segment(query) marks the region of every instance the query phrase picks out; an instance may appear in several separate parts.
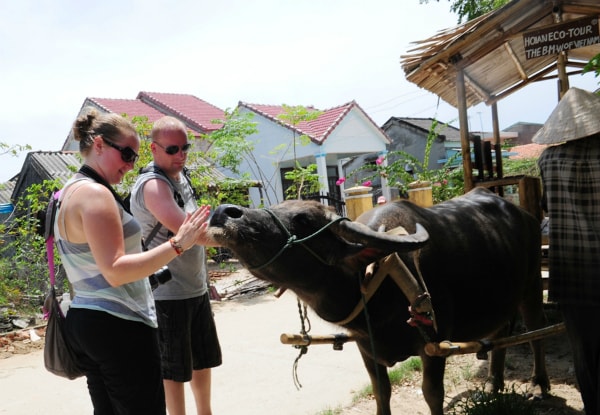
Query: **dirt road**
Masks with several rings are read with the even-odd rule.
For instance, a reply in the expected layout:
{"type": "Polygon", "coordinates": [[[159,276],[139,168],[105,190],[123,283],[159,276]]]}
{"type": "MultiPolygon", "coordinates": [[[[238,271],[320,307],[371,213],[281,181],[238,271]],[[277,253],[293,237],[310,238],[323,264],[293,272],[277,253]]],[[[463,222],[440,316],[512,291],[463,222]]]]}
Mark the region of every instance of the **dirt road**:
{"type": "MultiPolygon", "coordinates": [[[[288,292],[278,299],[271,294],[214,303],[214,311],[223,351],[224,364],[213,371],[213,413],[222,415],[237,414],[254,415],[265,414],[314,415],[326,409],[349,405],[354,392],[363,388],[369,381],[355,344],[349,342],[342,351],[334,351],[331,346],[320,345],[311,347],[298,363],[298,378],[303,387],[298,391],[294,385],[291,368],[299,352],[291,346],[280,344],[280,333],[297,332],[300,328],[296,299],[294,293],[288,292]]],[[[92,414],[92,409],[84,378],[70,381],[52,375],[43,368],[42,350],[16,356],[0,360],[0,414],[27,415],[92,414]]],[[[311,334],[331,334],[340,332],[339,328],[326,323],[309,313],[312,324],[311,334]]],[[[193,399],[188,391],[187,413],[194,413],[193,399]]]]}
{"type": "MultiPolygon", "coordinates": [[[[375,413],[375,402],[371,399],[351,405],[354,393],[362,390],[369,382],[355,343],[346,344],[343,351],[334,351],[330,345],[315,345],[298,361],[298,378],[303,387],[298,391],[294,385],[292,368],[299,351],[293,347],[281,344],[279,340],[281,333],[298,333],[300,326],[296,297],[292,292],[287,292],[277,300],[271,293],[212,303],[223,352],[224,364],[213,371],[213,411],[215,415],[259,414],[316,415],[328,409],[344,408],[340,413],[344,415],[365,415],[375,413]]],[[[92,414],[92,409],[84,379],[69,381],[52,375],[43,368],[41,343],[30,353],[21,350],[7,358],[0,358],[0,414],[24,415],[92,414]]],[[[583,415],[580,395],[575,386],[570,351],[564,336],[556,336],[548,340],[546,359],[552,384],[551,397],[539,405],[540,413],[546,415],[583,415]]],[[[468,389],[474,389],[484,383],[487,363],[466,355],[448,358],[445,380],[448,402],[460,396],[468,389]]],[[[397,414],[408,413],[416,415],[425,415],[429,413],[420,390],[420,374],[395,389],[392,399],[392,413],[397,414]]],[[[531,352],[526,344],[509,349],[505,374],[509,386],[525,387],[531,370],[531,352]]],[[[312,327],[311,334],[331,334],[340,332],[339,328],[324,322],[309,311],[312,327]]],[[[222,294],[248,278],[248,274],[241,271],[217,282],[218,291],[222,294]]],[[[196,412],[189,392],[186,406],[189,414],[196,412]]]]}

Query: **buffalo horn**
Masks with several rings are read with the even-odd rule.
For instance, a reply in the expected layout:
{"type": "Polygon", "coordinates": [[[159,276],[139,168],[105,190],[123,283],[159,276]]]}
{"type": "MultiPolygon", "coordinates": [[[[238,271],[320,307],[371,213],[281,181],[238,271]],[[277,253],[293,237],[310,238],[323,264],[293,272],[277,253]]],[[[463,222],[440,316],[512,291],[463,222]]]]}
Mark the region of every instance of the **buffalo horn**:
{"type": "MultiPolygon", "coordinates": [[[[357,222],[347,221],[340,221],[337,225],[333,227],[332,231],[352,243],[358,243],[375,248],[388,249],[393,246],[395,251],[411,251],[421,248],[427,241],[429,237],[428,233],[423,226],[417,223],[415,233],[406,235],[396,235],[387,233],[377,232],[362,224],[357,222]]],[[[332,214],[330,219],[335,220],[337,215],[332,214]]]]}

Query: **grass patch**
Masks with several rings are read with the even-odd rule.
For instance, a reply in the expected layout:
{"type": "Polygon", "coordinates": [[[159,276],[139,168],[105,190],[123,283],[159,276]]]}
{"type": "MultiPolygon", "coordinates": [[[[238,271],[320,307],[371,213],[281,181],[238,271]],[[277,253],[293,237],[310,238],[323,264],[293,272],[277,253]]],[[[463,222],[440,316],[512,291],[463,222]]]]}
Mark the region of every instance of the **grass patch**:
{"type": "MultiPolygon", "coordinates": [[[[390,382],[392,386],[400,385],[413,378],[415,372],[422,372],[422,363],[420,357],[412,357],[393,368],[387,371],[390,382]]],[[[354,403],[373,395],[372,385],[370,383],[354,395],[352,402],[354,403]]]]}
{"type": "Polygon", "coordinates": [[[329,408],[319,412],[315,415],[340,415],[343,411],[344,410],[340,407],[339,407],[335,409],[329,409],[329,408]]]}

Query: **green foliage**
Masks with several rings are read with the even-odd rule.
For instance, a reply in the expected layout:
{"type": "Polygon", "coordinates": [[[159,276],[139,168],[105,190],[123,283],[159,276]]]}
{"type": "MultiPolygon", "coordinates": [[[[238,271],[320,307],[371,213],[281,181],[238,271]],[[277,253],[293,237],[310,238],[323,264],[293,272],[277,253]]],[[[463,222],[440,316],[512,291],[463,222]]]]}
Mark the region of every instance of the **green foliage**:
{"type": "MultiPolygon", "coordinates": [[[[257,124],[253,119],[255,114],[251,113],[240,114],[237,109],[232,111],[227,109],[223,120],[212,120],[216,124],[223,124],[220,129],[203,137],[211,144],[210,149],[202,156],[210,162],[212,166],[218,166],[229,170],[239,176],[239,178],[229,178],[223,182],[217,184],[217,188],[210,190],[215,204],[224,202],[245,205],[249,205],[249,196],[247,189],[253,186],[258,182],[263,186],[268,187],[273,186],[262,170],[258,161],[255,156],[255,142],[246,138],[258,132],[257,124]],[[240,168],[243,162],[249,171],[242,172],[240,168]],[[257,180],[251,179],[256,176],[257,180]]],[[[203,186],[208,190],[208,186],[203,186]]]]}
{"type": "Polygon", "coordinates": [[[296,126],[301,122],[307,122],[312,121],[318,118],[322,113],[322,111],[320,111],[302,106],[290,106],[285,104],[281,104],[285,112],[277,117],[284,121],[285,121],[291,125],[296,126]]]}
{"type": "Polygon", "coordinates": [[[540,177],[540,173],[539,168],[537,164],[537,158],[525,158],[527,159],[503,160],[503,176],[509,176],[526,175],[536,177],[540,177]]]}
{"type": "MultiPolygon", "coordinates": [[[[389,370],[387,374],[390,380],[391,386],[400,385],[412,379],[416,372],[422,372],[423,368],[421,358],[413,356],[393,368],[389,370]]],[[[365,386],[362,391],[355,396],[353,400],[356,401],[363,398],[368,395],[372,395],[373,393],[372,385],[365,386]]]]}
{"type": "MultiPolygon", "coordinates": [[[[192,151],[188,154],[187,166],[190,167],[189,173],[192,184],[199,195],[199,204],[215,206],[225,201],[237,204],[248,204],[246,189],[250,186],[250,180],[237,180],[229,179],[216,184],[211,181],[211,172],[216,163],[210,159],[224,160],[223,155],[214,149],[210,152],[192,151]]],[[[118,192],[123,196],[129,193],[139,174],[140,169],[147,165],[153,159],[150,147],[151,141],[150,136],[152,125],[146,116],[136,116],[131,119],[141,139],[139,154],[139,158],[133,169],[126,174],[122,182],[117,187],[118,192]]],[[[234,118],[230,113],[230,117],[225,120],[214,121],[224,124],[223,131],[217,131],[216,141],[227,141],[225,132],[229,132],[230,141],[239,140],[244,142],[243,135],[252,129],[241,121],[234,118]]],[[[188,132],[188,141],[193,144],[197,137],[188,132]]],[[[212,136],[204,136],[203,139],[212,140],[212,136]]],[[[219,148],[218,144],[215,148],[219,148]]]]}
{"type": "Polygon", "coordinates": [[[452,4],[450,9],[459,16],[459,23],[468,21],[501,7],[511,0],[455,0],[452,4]]]}
{"type": "MultiPolygon", "coordinates": [[[[136,116],[129,119],[134,125],[138,134],[141,139],[140,147],[138,152],[139,157],[134,166],[134,168],[125,175],[122,182],[115,188],[122,197],[129,193],[139,174],[139,170],[148,164],[152,160],[152,156],[150,148],[150,143],[149,138],[152,127],[152,123],[149,122],[147,116],[136,116]]],[[[121,114],[123,117],[128,118],[127,114],[121,114]]]]}
{"type": "MultiPolygon", "coordinates": [[[[40,184],[32,184],[15,204],[15,215],[13,220],[1,225],[2,236],[2,245],[0,245],[0,274],[3,278],[0,287],[0,301],[6,301],[18,304],[24,295],[37,295],[47,291],[49,283],[45,243],[41,219],[45,214],[50,194],[60,185],[57,180],[50,181],[46,180],[40,184]]],[[[61,264],[55,251],[55,264],[61,264]]]]}
{"type": "Polygon", "coordinates": [[[33,148],[29,145],[20,145],[18,144],[10,145],[6,143],[0,142],[0,155],[4,155],[9,154],[13,156],[18,156],[20,152],[25,151],[31,150],[33,148]]]}
{"type": "Polygon", "coordinates": [[[592,72],[592,70],[595,74],[595,78],[600,76],[600,54],[599,54],[590,59],[590,60],[584,67],[582,73],[592,72]]]}
{"type": "MultiPolygon", "coordinates": [[[[372,177],[378,174],[387,180],[389,186],[398,188],[401,194],[406,194],[412,184],[417,184],[418,182],[431,184],[434,203],[439,203],[464,193],[464,179],[462,167],[454,167],[458,153],[447,160],[440,169],[429,169],[429,162],[432,146],[437,136],[438,121],[434,120],[428,134],[425,148],[423,161],[404,151],[389,151],[386,156],[378,158],[375,163],[375,173],[372,177]],[[388,160],[388,164],[383,163],[386,157],[388,160]]],[[[372,166],[366,166],[362,169],[372,169],[372,166]]]]}
{"type": "MultiPolygon", "coordinates": [[[[297,160],[296,153],[296,145],[308,145],[311,139],[305,135],[296,136],[296,130],[294,130],[294,135],[291,143],[293,152],[294,166],[293,170],[285,174],[285,179],[292,180],[292,184],[286,191],[286,199],[300,199],[302,195],[319,192],[321,185],[316,164],[311,164],[303,168],[297,160]]],[[[284,113],[277,117],[295,127],[302,122],[308,122],[317,119],[323,112],[301,106],[290,106],[283,104],[284,113]]]]}
{"type": "Polygon", "coordinates": [[[304,168],[298,163],[296,163],[296,168],[285,173],[285,178],[292,181],[292,185],[286,189],[286,199],[301,199],[301,195],[307,195],[317,193],[320,189],[319,177],[316,164],[311,164],[304,168]]]}
{"type": "MultiPolygon", "coordinates": [[[[512,0],[448,0],[451,4],[450,10],[459,16],[458,23],[465,22],[473,19],[503,6],[512,0]]],[[[429,3],[429,0],[420,0],[421,5],[429,3]]]]}
{"type": "Polygon", "coordinates": [[[255,143],[246,139],[247,137],[258,132],[256,124],[253,120],[254,113],[247,113],[240,115],[237,109],[233,111],[225,110],[225,120],[214,120],[215,123],[223,124],[222,128],[205,137],[212,144],[211,149],[206,155],[213,160],[219,165],[230,170],[236,174],[241,174],[239,167],[243,161],[247,161],[250,165],[254,167],[258,166],[254,153],[255,147],[255,143]]]}
{"type": "Polygon", "coordinates": [[[537,412],[532,402],[528,400],[526,394],[517,391],[514,384],[511,389],[506,389],[497,393],[486,392],[483,388],[479,388],[473,391],[469,391],[468,395],[456,402],[451,403],[448,408],[448,415],[535,415],[537,412]]]}
{"type": "Polygon", "coordinates": [[[418,357],[411,357],[396,367],[388,371],[388,375],[390,379],[391,385],[398,385],[402,384],[413,377],[416,372],[422,372],[423,368],[421,359],[418,357]]]}

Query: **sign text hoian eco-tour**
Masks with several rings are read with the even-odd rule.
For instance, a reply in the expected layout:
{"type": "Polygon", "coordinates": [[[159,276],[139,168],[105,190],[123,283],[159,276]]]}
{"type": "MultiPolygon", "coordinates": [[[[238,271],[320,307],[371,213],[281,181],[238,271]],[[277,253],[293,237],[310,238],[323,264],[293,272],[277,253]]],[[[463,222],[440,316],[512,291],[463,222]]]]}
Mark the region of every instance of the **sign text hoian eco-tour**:
{"type": "Polygon", "coordinates": [[[528,59],[560,53],[560,52],[600,43],[600,39],[598,21],[597,17],[593,16],[545,27],[524,33],[523,38],[526,58],[528,59]]]}

